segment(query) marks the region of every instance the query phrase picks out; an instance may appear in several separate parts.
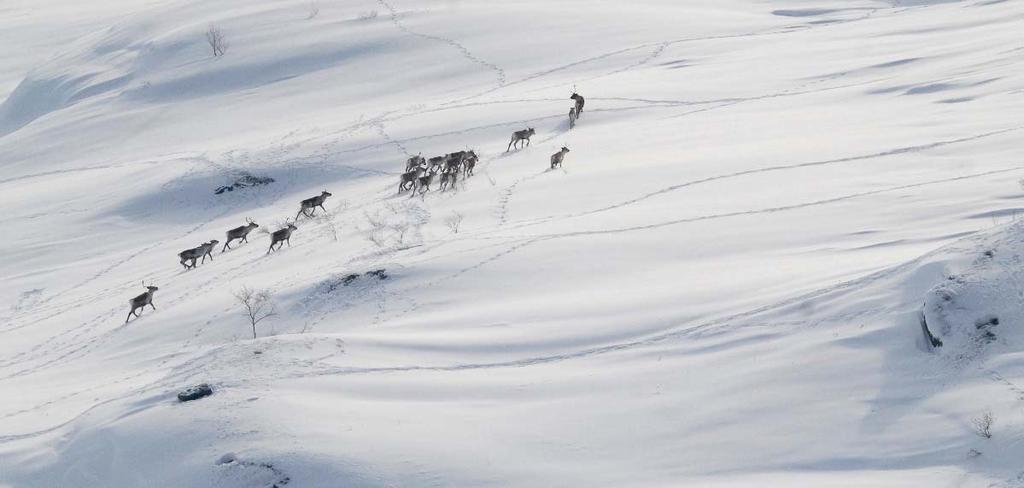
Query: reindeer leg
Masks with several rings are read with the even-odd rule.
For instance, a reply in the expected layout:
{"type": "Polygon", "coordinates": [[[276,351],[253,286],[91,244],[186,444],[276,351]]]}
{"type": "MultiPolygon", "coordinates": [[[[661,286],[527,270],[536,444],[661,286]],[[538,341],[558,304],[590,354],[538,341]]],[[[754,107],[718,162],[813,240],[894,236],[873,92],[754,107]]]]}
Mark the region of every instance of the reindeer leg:
{"type": "Polygon", "coordinates": [[[155,305],[154,306],[152,302],[149,303],[149,305],[154,309],[152,310],[156,310],[155,305]]]}
{"type": "Polygon", "coordinates": [[[132,315],[132,312],[130,311],[126,318],[125,323],[126,325],[130,319],[132,315]]]}

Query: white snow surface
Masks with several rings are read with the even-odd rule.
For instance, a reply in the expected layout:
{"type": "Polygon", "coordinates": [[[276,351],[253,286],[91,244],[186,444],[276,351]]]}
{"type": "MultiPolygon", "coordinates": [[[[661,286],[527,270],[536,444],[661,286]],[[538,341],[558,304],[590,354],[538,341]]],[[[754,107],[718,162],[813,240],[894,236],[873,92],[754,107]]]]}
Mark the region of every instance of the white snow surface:
{"type": "Polygon", "coordinates": [[[0,487],[687,486],[1024,487],[1024,226],[1015,223],[1024,206],[1024,87],[1023,0],[728,0],[546,1],[68,0],[0,4],[0,227],[0,487]],[[398,176],[410,154],[433,156],[468,148],[481,155],[476,174],[451,191],[396,195],[398,176]],[[248,217],[262,225],[249,240],[186,272],[175,255],[243,224],[248,217]],[[326,217],[300,218],[290,246],[266,256],[270,232],[296,216],[299,201],[327,189],[326,217]],[[257,341],[232,294],[243,286],[271,289],[278,314],[259,323],[257,341]],[[151,307],[125,324],[128,299],[142,292],[142,281],[159,287],[151,307]],[[243,174],[273,177],[271,185],[213,194],[243,174]],[[203,34],[213,24],[231,44],[224,56],[212,57],[203,34]],[[582,117],[570,132],[566,116],[573,87],[588,99],[582,117]],[[510,133],[530,126],[537,130],[530,147],[505,153],[510,133]],[[175,394],[200,382],[214,386],[213,396],[181,404],[175,394]],[[571,148],[562,169],[548,170],[548,157],[563,145],[571,148]],[[360,277],[344,287],[342,277],[385,268],[388,280],[360,277]],[[987,439],[972,424],[987,411],[995,420],[987,439]],[[932,349],[922,333],[921,316],[944,346],[932,349]],[[457,213],[465,217],[457,234],[445,222],[457,213]]]}

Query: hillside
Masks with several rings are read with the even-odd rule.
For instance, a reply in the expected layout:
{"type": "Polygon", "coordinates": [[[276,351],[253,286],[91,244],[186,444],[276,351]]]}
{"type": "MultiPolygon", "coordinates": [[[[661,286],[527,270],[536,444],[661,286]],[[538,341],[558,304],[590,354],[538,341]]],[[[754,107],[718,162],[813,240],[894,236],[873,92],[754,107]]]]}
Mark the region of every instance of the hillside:
{"type": "Polygon", "coordinates": [[[73,2],[0,6],[8,48],[0,60],[0,220],[7,236],[0,251],[0,487],[675,486],[915,486],[1024,487],[1024,362],[1022,258],[1024,195],[1024,57],[1022,0],[904,1],[849,0],[433,1],[194,0],[73,2]],[[473,176],[419,195],[396,191],[407,159],[473,149],[479,157],[473,176]],[[270,290],[277,314],[257,325],[257,340],[234,295],[244,287],[270,290]],[[212,260],[184,270],[176,254],[213,239],[212,260]],[[159,287],[140,317],[124,320],[143,283],[159,287]],[[222,253],[226,232],[249,218],[261,227],[222,253]],[[268,255],[269,233],[295,221],[290,244],[268,255]],[[177,392],[201,382],[213,385],[213,396],[181,404],[177,392]],[[297,217],[299,202],[327,190],[331,195],[312,217],[297,217]],[[213,56],[204,35],[212,25],[229,43],[223,56],[213,56]],[[574,90],[586,97],[584,112],[570,131],[567,116],[574,90]],[[513,131],[535,128],[529,147],[505,151],[513,131]],[[268,178],[269,184],[216,192],[249,177],[268,178]],[[994,419],[989,439],[972,424],[988,411],[994,419]],[[564,146],[570,149],[561,168],[550,170],[549,157],[564,146]],[[943,346],[928,345],[921,321],[943,346]]]}

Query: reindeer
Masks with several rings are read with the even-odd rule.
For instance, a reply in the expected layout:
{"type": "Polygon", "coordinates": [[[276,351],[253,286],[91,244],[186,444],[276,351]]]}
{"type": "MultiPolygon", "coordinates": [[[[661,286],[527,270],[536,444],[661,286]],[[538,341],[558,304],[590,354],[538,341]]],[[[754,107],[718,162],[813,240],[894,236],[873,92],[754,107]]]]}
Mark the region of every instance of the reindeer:
{"type": "Polygon", "coordinates": [[[186,270],[196,267],[196,261],[205,254],[204,245],[203,245],[183,251],[178,254],[180,260],[180,264],[182,264],[186,270]],[[187,264],[186,261],[191,261],[191,264],[187,264]]]}
{"type": "Polygon", "coordinates": [[[460,171],[465,158],[467,154],[467,151],[458,151],[460,152],[452,153],[448,154],[444,168],[445,172],[455,171],[456,172],[460,171]]]}
{"type": "Polygon", "coordinates": [[[299,215],[304,215],[310,218],[315,212],[315,208],[318,207],[322,209],[326,212],[326,210],[323,206],[323,202],[329,197],[333,195],[325,190],[318,196],[308,198],[300,202],[300,209],[295,218],[298,219],[299,215]],[[311,210],[311,213],[307,213],[307,210],[311,210]]]}
{"type": "Polygon", "coordinates": [[[125,323],[127,324],[130,318],[134,314],[138,319],[139,315],[135,310],[143,309],[147,305],[151,306],[155,311],[155,307],[152,302],[153,293],[158,290],[158,287],[145,285],[143,280],[143,285],[148,291],[129,300],[129,302],[131,309],[126,319],[125,323]]]}
{"type": "Polygon", "coordinates": [[[568,117],[569,121],[569,126],[570,130],[574,128],[577,118],[578,120],[578,115],[576,111],[576,107],[575,106],[570,108],[568,117]]]}
{"type": "Polygon", "coordinates": [[[455,183],[457,182],[458,170],[452,171],[446,171],[441,174],[440,184],[439,187],[441,191],[446,191],[447,188],[454,188],[455,183]]]}
{"type": "Polygon", "coordinates": [[[432,171],[439,172],[443,169],[447,156],[437,156],[429,159],[427,163],[427,167],[432,171]]]}
{"type": "Polygon", "coordinates": [[[403,191],[408,190],[414,187],[418,178],[422,176],[425,170],[422,166],[420,166],[411,171],[404,173],[400,176],[400,183],[398,189],[399,194],[403,191]]]}
{"type": "Polygon", "coordinates": [[[417,167],[426,164],[426,160],[419,154],[411,157],[407,160],[406,167],[405,171],[408,172],[417,167]]]}
{"type": "Polygon", "coordinates": [[[526,141],[526,145],[528,146],[530,142],[530,138],[535,134],[534,128],[527,128],[529,129],[517,131],[513,133],[511,140],[506,151],[507,153],[514,145],[518,150],[518,144],[522,141],[526,141]]]}
{"type": "Polygon", "coordinates": [[[565,156],[570,150],[566,147],[563,146],[559,151],[553,154],[550,158],[551,168],[552,170],[556,168],[561,166],[565,156]]]}
{"type": "Polygon", "coordinates": [[[205,263],[205,257],[208,256],[212,259],[212,251],[214,247],[219,241],[215,240],[211,240],[202,244],[199,246],[183,251],[178,254],[181,263],[186,269],[194,269],[197,265],[197,260],[202,259],[201,263],[205,263]],[[190,264],[186,264],[186,261],[190,261],[190,264]]]}
{"type": "Polygon", "coordinates": [[[213,261],[212,256],[212,251],[215,247],[215,245],[220,242],[215,239],[203,244],[196,249],[202,251],[202,259],[201,263],[204,263],[207,256],[213,261]]]}
{"type": "Polygon", "coordinates": [[[282,247],[285,242],[287,242],[290,248],[290,235],[298,228],[292,223],[287,223],[286,227],[276,231],[271,234],[271,242],[267,253],[268,255],[275,250],[273,245],[278,244],[277,251],[282,247]]]}
{"type": "Polygon", "coordinates": [[[437,172],[433,171],[429,171],[428,174],[419,177],[416,181],[416,185],[412,194],[410,194],[410,197],[417,193],[418,189],[418,194],[422,195],[430,190],[430,186],[434,177],[437,172]]]}
{"type": "Polygon", "coordinates": [[[575,101],[575,110],[576,118],[580,117],[582,113],[585,101],[583,97],[577,93],[574,92],[569,98],[575,101]]]}
{"type": "Polygon", "coordinates": [[[252,231],[260,226],[247,217],[246,220],[248,225],[237,227],[226,232],[226,240],[222,249],[223,252],[231,247],[229,245],[232,240],[241,239],[242,241],[247,243],[247,235],[252,231]]]}
{"type": "Polygon", "coordinates": [[[473,175],[473,172],[475,168],[478,158],[474,151],[469,151],[468,155],[465,159],[463,163],[463,177],[467,178],[473,175]]]}

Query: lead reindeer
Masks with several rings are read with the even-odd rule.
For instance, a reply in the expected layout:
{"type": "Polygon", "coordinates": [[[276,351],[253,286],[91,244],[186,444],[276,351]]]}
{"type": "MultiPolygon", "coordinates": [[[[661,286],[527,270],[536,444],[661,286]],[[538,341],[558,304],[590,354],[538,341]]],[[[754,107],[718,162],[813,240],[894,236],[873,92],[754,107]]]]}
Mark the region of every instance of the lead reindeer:
{"type": "Polygon", "coordinates": [[[250,232],[259,227],[255,222],[248,218],[246,218],[247,224],[227,231],[226,236],[226,240],[222,249],[223,253],[226,249],[231,249],[229,245],[232,240],[240,239],[247,244],[247,236],[250,232]]]}
{"type": "Polygon", "coordinates": [[[272,233],[271,234],[271,242],[267,253],[268,255],[275,250],[273,245],[278,244],[278,250],[287,242],[290,248],[290,235],[298,228],[292,223],[288,223],[285,227],[272,233]]]}
{"type": "Polygon", "coordinates": [[[323,206],[324,201],[329,197],[333,195],[325,190],[318,196],[308,198],[300,202],[300,209],[295,218],[298,219],[299,215],[304,215],[308,217],[315,213],[315,208],[319,207],[326,212],[326,210],[323,206]],[[311,213],[307,213],[306,210],[311,210],[311,213]]]}
{"type": "Polygon", "coordinates": [[[526,141],[525,147],[530,144],[530,139],[535,133],[534,128],[527,128],[529,129],[517,131],[513,133],[511,140],[506,151],[507,152],[514,147],[519,148],[518,146],[521,141],[526,141]]]}
{"type": "Polygon", "coordinates": [[[126,319],[125,323],[127,324],[133,313],[138,319],[139,315],[136,310],[142,309],[147,305],[151,306],[155,311],[155,307],[152,302],[153,293],[158,290],[158,287],[145,285],[143,280],[143,286],[147,288],[147,291],[129,300],[129,302],[131,309],[126,319]]]}
{"type": "Polygon", "coordinates": [[[553,154],[550,158],[551,168],[552,170],[556,168],[561,166],[565,156],[570,150],[566,147],[563,146],[559,151],[553,154]]]}

